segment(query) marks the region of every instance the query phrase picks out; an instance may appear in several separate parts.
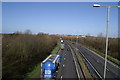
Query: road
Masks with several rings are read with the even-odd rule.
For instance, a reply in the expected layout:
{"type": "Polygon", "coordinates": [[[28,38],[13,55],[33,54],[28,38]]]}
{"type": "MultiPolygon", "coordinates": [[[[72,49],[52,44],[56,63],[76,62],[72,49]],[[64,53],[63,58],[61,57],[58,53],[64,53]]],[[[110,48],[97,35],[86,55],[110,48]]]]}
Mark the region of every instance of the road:
{"type": "Polygon", "coordinates": [[[65,49],[60,51],[58,54],[62,56],[62,61],[58,70],[58,73],[57,78],[62,78],[60,79],[65,78],[74,78],[76,80],[78,79],[77,73],[74,61],[70,47],[67,45],[65,45],[65,49]]]}
{"type": "MultiPolygon", "coordinates": [[[[76,47],[77,46],[79,52],[85,56],[86,58],[92,65],[96,70],[101,77],[103,78],[104,66],[104,59],[103,58],[92,51],[88,49],[83,46],[82,46],[79,44],[75,45],[77,44],[75,43],[70,42],[72,45],[76,47]]],[[[107,67],[106,78],[112,79],[116,79],[114,80],[119,79],[120,79],[120,68],[117,67],[119,66],[117,66],[111,62],[109,60],[107,63],[107,67]]]]}

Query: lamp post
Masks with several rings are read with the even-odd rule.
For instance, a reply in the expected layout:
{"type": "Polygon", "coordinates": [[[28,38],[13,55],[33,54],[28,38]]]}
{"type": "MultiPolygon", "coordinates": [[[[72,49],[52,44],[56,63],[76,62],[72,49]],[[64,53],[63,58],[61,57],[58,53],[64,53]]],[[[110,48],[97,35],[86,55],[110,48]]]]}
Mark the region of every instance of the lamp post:
{"type": "Polygon", "coordinates": [[[72,34],[71,36],[71,43],[72,41],[72,34]]]}
{"type": "Polygon", "coordinates": [[[120,6],[102,6],[98,4],[94,4],[93,7],[106,7],[107,9],[107,20],[106,33],[106,49],[105,56],[105,60],[104,73],[104,80],[105,80],[106,76],[106,72],[107,60],[107,56],[108,44],[108,31],[110,19],[110,8],[112,7],[116,7],[120,8],[120,6]]]}
{"type": "Polygon", "coordinates": [[[77,48],[78,36],[77,34],[76,39],[76,50],[79,50],[77,48]]]}

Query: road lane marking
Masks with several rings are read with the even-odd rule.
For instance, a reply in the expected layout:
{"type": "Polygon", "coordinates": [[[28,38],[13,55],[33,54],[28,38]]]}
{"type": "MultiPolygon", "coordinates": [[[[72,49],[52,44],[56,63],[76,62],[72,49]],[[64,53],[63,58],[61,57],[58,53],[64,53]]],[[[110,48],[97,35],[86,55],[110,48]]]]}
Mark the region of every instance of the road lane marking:
{"type": "Polygon", "coordinates": [[[61,49],[60,49],[57,54],[60,54],[61,49]]]}
{"type": "Polygon", "coordinates": [[[107,71],[109,71],[108,67],[107,69],[106,67],[107,71]]]}
{"type": "Polygon", "coordinates": [[[100,78],[103,79],[102,77],[94,67],[88,60],[81,52],[80,50],[79,50],[82,55],[87,61],[91,66],[100,78]]]}
{"type": "Polygon", "coordinates": [[[76,48],[77,51],[80,49],[76,48]]]}
{"type": "Polygon", "coordinates": [[[65,57],[64,60],[66,59],[65,57]]]}
{"type": "Polygon", "coordinates": [[[97,62],[99,63],[98,59],[97,62]]]}
{"type": "MultiPolygon", "coordinates": [[[[101,60],[105,60],[104,57],[101,56],[95,52],[89,49],[90,48],[82,47],[85,49],[91,52],[93,55],[98,57],[99,59],[100,57],[100,61],[101,60]]],[[[116,70],[116,67],[119,71],[120,69],[118,66],[118,65],[115,64],[109,60],[108,59],[107,63],[114,67],[116,70]]],[[[112,70],[112,72],[117,75],[119,74],[116,74],[117,73],[113,70],[109,68],[108,70],[106,69],[108,71],[112,70]]],[[[104,68],[104,61],[103,62],[101,61],[100,62],[104,68]]]]}
{"type": "Polygon", "coordinates": [[[80,76],[77,66],[77,62],[76,64],[75,58],[73,52],[73,51],[69,45],[68,45],[71,51],[73,58],[75,65],[77,73],[78,79],[80,80],[80,76]]]}
{"type": "Polygon", "coordinates": [[[60,77],[61,79],[62,80],[62,76],[60,77]]]}
{"type": "MultiPolygon", "coordinates": [[[[101,56],[95,52],[89,49],[90,48],[82,47],[85,48],[89,51],[90,51],[96,55],[97,56],[104,60],[105,60],[104,57],[101,56]]],[[[109,60],[107,60],[108,63],[114,66],[119,69],[120,69],[118,66],[109,60]]]]}
{"type": "MultiPolygon", "coordinates": [[[[100,59],[105,61],[104,57],[100,56],[100,55],[93,51],[88,48],[84,47],[86,49],[91,52],[96,56],[100,58],[100,59]]],[[[119,69],[118,65],[115,64],[109,60],[107,60],[107,64],[109,64],[115,68],[116,69],[120,70],[120,67],[119,69]]],[[[119,76],[115,71],[109,68],[107,71],[111,70],[114,74],[119,76]]],[[[100,62],[103,64],[104,66],[104,62],[100,62]]]]}
{"type": "Polygon", "coordinates": [[[65,67],[64,63],[63,66],[64,67],[65,67]]]}

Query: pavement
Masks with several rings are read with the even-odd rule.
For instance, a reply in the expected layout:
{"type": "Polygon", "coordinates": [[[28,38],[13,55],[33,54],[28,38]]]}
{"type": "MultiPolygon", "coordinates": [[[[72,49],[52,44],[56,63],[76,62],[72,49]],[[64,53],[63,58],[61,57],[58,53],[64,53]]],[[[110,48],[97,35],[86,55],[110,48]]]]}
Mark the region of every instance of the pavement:
{"type": "MultiPolygon", "coordinates": [[[[86,58],[92,65],[96,70],[101,77],[103,78],[104,72],[104,58],[101,57],[94,52],[88,49],[83,46],[82,46],[79,44],[76,45],[76,43],[70,42],[72,45],[76,47],[77,46],[79,52],[85,56],[86,58]]],[[[120,68],[116,65],[110,61],[107,62],[106,79],[107,78],[116,80],[120,80],[120,68]]]]}

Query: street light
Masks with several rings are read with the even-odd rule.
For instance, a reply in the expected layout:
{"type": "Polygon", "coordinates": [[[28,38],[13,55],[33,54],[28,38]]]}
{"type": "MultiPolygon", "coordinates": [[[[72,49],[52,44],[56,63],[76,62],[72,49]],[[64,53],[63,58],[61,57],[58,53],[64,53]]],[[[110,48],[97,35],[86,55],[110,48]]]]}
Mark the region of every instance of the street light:
{"type": "Polygon", "coordinates": [[[71,36],[71,43],[72,41],[72,34],[71,36]]]}
{"type": "Polygon", "coordinates": [[[120,8],[120,6],[102,6],[98,4],[94,4],[93,7],[106,7],[107,9],[107,20],[106,33],[106,47],[105,60],[104,73],[104,80],[105,80],[106,74],[106,70],[107,60],[107,56],[108,44],[108,31],[109,23],[110,19],[109,21],[110,15],[110,8],[112,7],[116,7],[120,8]]]}
{"type": "Polygon", "coordinates": [[[76,50],[79,50],[77,48],[78,38],[78,34],[76,37],[76,50]]]}
{"type": "Polygon", "coordinates": [[[100,5],[98,4],[94,4],[93,7],[100,7],[100,5]]]}
{"type": "Polygon", "coordinates": [[[103,6],[98,4],[94,4],[93,7],[108,7],[106,8],[111,7],[109,8],[113,7],[117,7],[120,8],[120,6],[103,6]]]}

